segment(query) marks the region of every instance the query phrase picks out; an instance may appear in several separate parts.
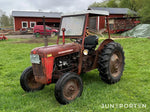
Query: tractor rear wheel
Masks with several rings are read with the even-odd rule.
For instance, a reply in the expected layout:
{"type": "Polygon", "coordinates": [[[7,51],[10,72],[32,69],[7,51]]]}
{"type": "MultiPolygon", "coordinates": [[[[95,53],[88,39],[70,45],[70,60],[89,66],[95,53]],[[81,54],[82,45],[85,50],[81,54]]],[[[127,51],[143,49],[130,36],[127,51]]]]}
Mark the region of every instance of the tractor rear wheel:
{"type": "Polygon", "coordinates": [[[31,66],[27,68],[23,71],[23,72],[20,78],[20,84],[23,90],[27,92],[31,92],[39,90],[42,90],[43,89],[45,85],[44,85],[40,83],[36,82],[33,74],[33,70],[31,66]]]}
{"type": "Polygon", "coordinates": [[[105,82],[109,84],[113,84],[119,81],[122,75],[124,68],[124,58],[125,60],[123,49],[119,43],[111,42],[104,46],[103,50],[101,52],[99,57],[99,61],[98,64],[99,64],[98,68],[100,75],[101,79],[105,82]]]}
{"type": "Polygon", "coordinates": [[[74,100],[78,97],[81,96],[83,89],[82,79],[75,73],[71,72],[65,74],[61,77],[60,77],[56,84],[55,89],[55,96],[57,100],[60,104],[67,104],[74,100]]]}

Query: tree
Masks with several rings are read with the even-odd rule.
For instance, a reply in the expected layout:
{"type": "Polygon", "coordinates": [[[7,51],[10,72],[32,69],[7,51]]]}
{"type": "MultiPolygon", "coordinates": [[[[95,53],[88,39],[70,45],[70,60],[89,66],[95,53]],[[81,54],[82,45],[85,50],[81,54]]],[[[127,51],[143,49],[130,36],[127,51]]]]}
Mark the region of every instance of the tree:
{"type": "Polygon", "coordinates": [[[119,7],[122,8],[128,8],[134,11],[138,11],[141,7],[142,3],[143,0],[138,1],[140,0],[121,0],[119,4],[119,7]]]}
{"type": "Polygon", "coordinates": [[[120,2],[120,0],[106,0],[102,2],[95,2],[88,7],[118,7],[120,2]]]}
{"type": "Polygon", "coordinates": [[[9,16],[6,15],[4,11],[0,9],[0,26],[3,27],[8,26],[6,27],[11,26],[13,26],[13,17],[11,15],[9,16]]]}
{"type": "Polygon", "coordinates": [[[142,23],[146,23],[150,24],[150,9],[149,11],[150,5],[150,1],[148,0],[143,0],[143,6],[145,7],[141,7],[141,8],[138,12],[138,13],[141,17],[141,19],[142,23]]]}
{"type": "Polygon", "coordinates": [[[112,7],[113,8],[118,7],[118,2],[117,4],[116,0],[111,0],[107,3],[107,7],[112,7]]]}
{"type": "Polygon", "coordinates": [[[6,13],[4,11],[0,9],[0,17],[4,14],[6,13]]]}
{"type": "Polygon", "coordinates": [[[1,17],[1,26],[9,26],[10,25],[9,22],[9,17],[7,15],[3,14],[1,17]]]}
{"type": "Polygon", "coordinates": [[[89,7],[107,7],[107,5],[108,1],[104,1],[102,2],[96,2],[92,3],[89,7]]]}
{"type": "Polygon", "coordinates": [[[11,14],[9,17],[9,26],[13,26],[13,16],[11,14]]]}

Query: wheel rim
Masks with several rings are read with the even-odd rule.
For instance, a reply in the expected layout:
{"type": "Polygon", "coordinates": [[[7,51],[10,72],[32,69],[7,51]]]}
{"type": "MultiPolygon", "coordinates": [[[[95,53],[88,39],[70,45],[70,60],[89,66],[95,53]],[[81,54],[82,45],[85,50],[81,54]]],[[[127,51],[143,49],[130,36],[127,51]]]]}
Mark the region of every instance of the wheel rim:
{"type": "Polygon", "coordinates": [[[120,51],[115,51],[112,55],[110,59],[110,68],[109,66],[111,74],[113,77],[118,77],[120,74],[122,70],[122,63],[123,61],[122,60],[123,58],[120,51]]]}
{"type": "Polygon", "coordinates": [[[68,81],[65,85],[63,89],[63,93],[64,97],[68,100],[72,100],[76,98],[79,93],[80,90],[79,83],[76,79],[72,79],[68,81]]]}
{"type": "Polygon", "coordinates": [[[28,86],[32,89],[35,89],[41,87],[43,85],[40,83],[36,82],[33,74],[31,76],[31,74],[27,76],[27,82],[28,86]]]}

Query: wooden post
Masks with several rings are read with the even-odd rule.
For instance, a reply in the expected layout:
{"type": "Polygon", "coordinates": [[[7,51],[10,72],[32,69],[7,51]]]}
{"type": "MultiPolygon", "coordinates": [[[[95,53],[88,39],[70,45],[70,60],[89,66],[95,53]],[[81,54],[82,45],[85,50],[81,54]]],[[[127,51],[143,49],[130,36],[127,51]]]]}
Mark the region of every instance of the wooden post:
{"type": "Polygon", "coordinates": [[[106,18],[107,26],[108,34],[109,40],[110,38],[110,31],[109,24],[108,15],[106,18]]]}

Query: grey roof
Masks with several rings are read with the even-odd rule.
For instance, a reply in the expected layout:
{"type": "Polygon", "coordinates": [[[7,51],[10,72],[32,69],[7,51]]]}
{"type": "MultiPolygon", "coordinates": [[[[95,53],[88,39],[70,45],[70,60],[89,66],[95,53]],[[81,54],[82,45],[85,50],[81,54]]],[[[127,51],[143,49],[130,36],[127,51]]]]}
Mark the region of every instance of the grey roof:
{"type": "Polygon", "coordinates": [[[110,15],[111,14],[130,14],[128,13],[136,14],[136,12],[131,10],[127,8],[112,8],[98,7],[91,7],[87,9],[90,10],[101,10],[108,11],[110,15]]]}
{"type": "Polygon", "coordinates": [[[12,11],[12,16],[15,17],[41,17],[45,16],[47,18],[61,18],[61,14],[63,13],[57,12],[38,12],[34,11],[36,12],[32,11],[12,11]]]}
{"type": "Polygon", "coordinates": [[[78,15],[87,14],[100,15],[109,15],[109,12],[108,11],[100,10],[87,10],[85,11],[73,12],[69,13],[65,13],[61,16],[67,16],[78,15]]]}

